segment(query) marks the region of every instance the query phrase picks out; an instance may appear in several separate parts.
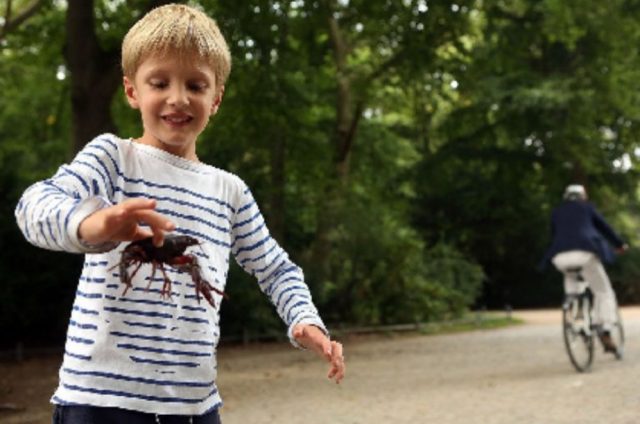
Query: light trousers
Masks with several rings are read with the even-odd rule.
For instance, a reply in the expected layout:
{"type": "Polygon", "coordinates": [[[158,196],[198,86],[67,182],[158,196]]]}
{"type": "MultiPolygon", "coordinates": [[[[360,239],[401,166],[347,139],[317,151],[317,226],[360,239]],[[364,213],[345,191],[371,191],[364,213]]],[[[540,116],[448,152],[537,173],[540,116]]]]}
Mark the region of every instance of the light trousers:
{"type": "Polygon", "coordinates": [[[566,294],[579,293],[588,285],[594,296],[594,323],[602,326],[603,330],[610,330],[617,321],[617,302],[616,297],[607,274],[598,256],[591,252],[578,250],[574,250],[557,254],[552,258],[552,262],[557,269],[564,274],[564,289],[566,294]],[[577,274],[571,270],[581,268],[581,274],[584,281],[580,281],[577,274]]]}

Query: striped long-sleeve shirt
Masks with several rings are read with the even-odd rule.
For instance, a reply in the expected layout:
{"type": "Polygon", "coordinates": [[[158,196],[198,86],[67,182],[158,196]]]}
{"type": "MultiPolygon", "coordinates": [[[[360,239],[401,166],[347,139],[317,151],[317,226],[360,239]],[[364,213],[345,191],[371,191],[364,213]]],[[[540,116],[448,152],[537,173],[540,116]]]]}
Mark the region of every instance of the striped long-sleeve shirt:
{"type": "Polygon", "coordinates": [[[93,252],[78,239],[77,228],[82,219],[99,209],[131,198],[142,197],[157,200],[156,210],[178,224],[175,233],[192,236],[202,243],[186,250],[197,257],[204,279],[224,291],[231,253],[244,270],[257,278],[260,289],[269,297],[291,333],[293,326],[300,323],[314,324],[326,330],[311,299],[300,268],[290,261],[286,253],[269,234],[262,216],[247,186],[237,176],[205,164],[187,160],[149,146],[105,134],[91,141],[70,164],[63,165],[52,178],[36,183],[26,190],[16,208],[17,221],[27,240],[39,247],[86,254],[70,318],[58,388],[52,398],[52,403],[109,406],[160,414],[198,415],[222,405],[215,381],[217,373],[216,349],[219,338],[220,295],[212,292],[216,308],[197,300],[190,274],[165,267],[172,282],[171,298],[163,298],[160,294],[163,282],[161,272],[149,283],[151,267],[145,263],[135,275],[132,288],[124,295],[118,266],[125,243],[107,252],[93,252]]]}

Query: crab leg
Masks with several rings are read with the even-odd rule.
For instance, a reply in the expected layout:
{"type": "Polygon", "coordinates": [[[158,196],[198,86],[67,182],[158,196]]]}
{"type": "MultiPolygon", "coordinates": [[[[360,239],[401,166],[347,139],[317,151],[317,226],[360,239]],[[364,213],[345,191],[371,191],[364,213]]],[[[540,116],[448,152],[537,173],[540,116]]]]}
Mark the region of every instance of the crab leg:
{"type": "MultiPolygon", "coordinates": [[[[171,293],[171,281],[168,276],[166,272],[162,263],[161,262],[157,262],[158,266],[162,273],[164,277],[164,283],[161,291],[161,295],[164,297],[166,296],[170,299],[172,298],[171,293]]],[[[156,262],[154,262],[155,266],[156,262]]]]}
{"type": "Polygon", "coordinates": [[[136,259],[132,259],[127,262],[125,266],[121,268],[121,281],[123,281],[125,285],[125,288],[121,296],[125,296],[129,288],[133,287],[132,286],[131,282],[134,277],[142,265],[142,262],[138,262],[136,267],[132,274],[128,275],[126,270],[130,266],[129,262],[134,263],[136,262],[136,259]],[[122,272],[125,272],[123,277],[122,272]]]}
{"type": "Polygon", "coordinates": [[[155,276],[155,275],[157,268],[156,263],[154,262],[152,262],[152,271],[151,275],[149,279],[149,283],[147,284],[146,291],[149,291],[151,285],[155,276]]]}

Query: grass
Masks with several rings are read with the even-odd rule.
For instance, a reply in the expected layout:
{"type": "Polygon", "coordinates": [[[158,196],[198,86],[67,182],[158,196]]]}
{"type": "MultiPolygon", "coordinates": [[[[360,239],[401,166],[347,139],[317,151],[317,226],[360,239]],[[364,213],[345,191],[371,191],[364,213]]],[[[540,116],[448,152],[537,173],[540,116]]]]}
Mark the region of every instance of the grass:
{"type": "Polygon", "coordinates": [[[431,335],[464,332],[471,331],[496,329],[521,324],[525,321],[513,317],[502,312],[478,312],[476,313],[469,313],[461,318],[443,321],[419,323],[374,326],[358,327],[342,327],[331,329],[331,333],[335,336],[366,335],[383,334],[389,336],[411,333],[431,335]]]}
{"type": "Polygon", "coordinates": [[[525,321],[509,316],[507,316],[503,313],[483,313],[482,315],[470,314],[460,319],[448,321],[420,324],[417,330],[422,334],[427,334],[431,335],[438,334],[456,333],[480,330],[486,330],[502,328],[521,324],[525,321]]]}

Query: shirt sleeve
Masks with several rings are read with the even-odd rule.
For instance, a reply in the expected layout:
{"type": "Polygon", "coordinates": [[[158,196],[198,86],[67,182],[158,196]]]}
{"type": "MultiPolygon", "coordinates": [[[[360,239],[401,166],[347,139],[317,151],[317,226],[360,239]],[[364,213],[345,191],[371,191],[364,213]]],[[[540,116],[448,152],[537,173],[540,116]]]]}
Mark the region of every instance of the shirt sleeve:
{"type": "Polygon", "coordinates": [[[118,243],[107,243],[97,246],[90,246],[82,242],[78,236],[78,227],[83,219],[99,209],[112,205],[116,179],[119,172],[115,158],[117,157],[117,146],[108,136],[102,136],[89,143],[74,159],[71,163],[62,165],[51,178],[33,184],[24,192],[15,209],[15,216],[19,227],[27,240],[34,245],[47,249],[80,253],[105,251],[115,247],[118,243]]]}
{"type": "Polygon", "coordinates": [[[594,225],[598,230],[613,246],[618,247],[622,247],[624,243],[623,239],[619,236],[596,209],[591,203],[589,208],[591,213],[592,221],[594,225]]]}
{"type": "Polygon", "coordinates": [[[249,189],[244,186],[240,195],[231,233],[232,241],[231,249],[237,263],[248,273],[256,277],[260,288],[270,299],[280,317],[288,327],[288,335],[292,344],[297,347],[301,347],[292,336],[293,327],[298,324],[310,324],[318,327],[328,335],[328,332],[313,302],[301,268],[291,261],[286,253],[270,235],[263,217],[249,189]]]}

